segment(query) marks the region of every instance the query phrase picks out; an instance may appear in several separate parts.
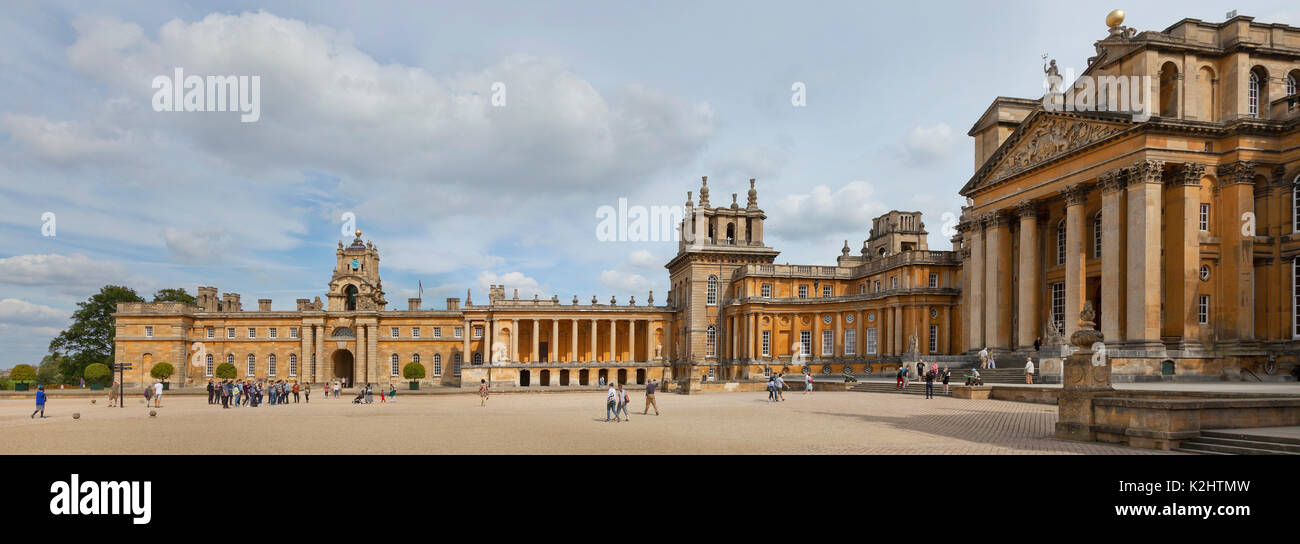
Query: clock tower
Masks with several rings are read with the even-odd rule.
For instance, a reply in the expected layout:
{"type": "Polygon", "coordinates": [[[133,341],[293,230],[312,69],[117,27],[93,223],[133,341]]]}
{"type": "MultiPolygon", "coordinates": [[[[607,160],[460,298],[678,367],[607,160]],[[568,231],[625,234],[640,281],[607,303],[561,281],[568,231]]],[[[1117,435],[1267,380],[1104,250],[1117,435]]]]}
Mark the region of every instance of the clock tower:
{"type": "Polygon", "coordinates": [[[372,242],[363,242],[361,236],[362,232],[358,229],[350,246],[344,247],[340,240],[336,254],[336,264],[328,290],[328,311],[381,311],[385,309],[386,302],[378,269],[379,258],[377,249],[372,242]]]}

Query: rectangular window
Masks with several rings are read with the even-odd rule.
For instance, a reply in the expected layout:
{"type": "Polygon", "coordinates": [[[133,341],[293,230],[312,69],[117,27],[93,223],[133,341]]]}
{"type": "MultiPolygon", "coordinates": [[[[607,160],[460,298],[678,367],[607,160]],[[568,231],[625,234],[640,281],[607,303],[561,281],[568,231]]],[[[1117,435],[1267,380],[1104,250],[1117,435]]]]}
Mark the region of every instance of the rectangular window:
{"type": "Polygon", "coordinates": [[[399,358],[397,354],[393,354],[390,359],[390,370],[391,376],[395,377],[399,375],[399,358]]]}
{"type": "Polygon", "coordinates": [[[770,298],[772,295],[772,284],[762,284],[761,289],[761,296],[765,298],[770,298]]]}
{"type": "Polygon", "coordinates": [[[247,358],[246,376],[250,377],[255,376],[255,356],[250,353],[247,358]]]}
{"type": "Polygon", "coordinates": [[[460,377],[463,358],[461,353],[456,353],[453,357],[453,377],[460,377]]]}
{"type": "Polygon", "coordinates": [[[411,330],[411,334],[412,338],[420,338],[421,336],[421,329],[418,327],[413,327],[411,330]]]}
{"type": "Polygon", "coordinates": [[[1300,257],[1296,257],[1293,263],[1293,319],[1294,323],[1293,338],[1300,339],[1300,257]]]}
{"type": "Polygon", "coordinates": [[[290,361],[289,374],[290,377],[297,377],[297,358],[296,354],[292,354],[291,353],[289,363],[290,361]]]}
{"type": "Polygon", "coordinates": [[[880,292],[881,290],[881,284],[879,280],[875,280],[874,283],[874,292],[880,292]]]}
{"type": "Polygon", "coordinates": [[[897,289],[898,287],[898,278],[899,277],[895,276],[890,278],[891,289],[897,289]]]}
{"type": "Polygon", "coordinates": [[[248,329],[248,338],[256,338],[256,329],[251,327],[249,328],[248,329]]]}
{"type": "Polygon", "coordinates": [[[210,377],[213,375],[213,369],[214,359],[212,354],[207,354],[205,362],[205,376],[210,377]]]}
{"type": "Polygon", "coordinates": [[[798,289],[798,298],[808,298],[808,285],[800,285],[798,289]]]}
{"type": "Polygon", "coordinates": [[[454,330],[454,338],[462,338],[463,336],[463,327],[455,327],[454,330]]]}
{"type": "Polygon", "coordinates": [[[822,348],[821,353],[823,357],[829,357],[834,355],[834,332],[831,330],[822,330],[822,348]]]}
{"type": "Polygon", "coordinates": [[[929,282],[928,284],[930,288],[939,288],[938,279],[938,275],[933,273],[929,275],[929,282]]]}
{"type": "Polygon", "coordinates": [[[1293,210],[1293,233],[1300,233],[1300,178],[1298,178],[1297,183],[1293,192],[1293,199],[1294,203],[1293,210]]]}
{"type": "Polygon", "coordinates": [[[1052,325],[1064,332],[1065,306],[1065,286],[1063,282],[1060,282],[1051,284],[1051,314],[1050,316],[1052,325]]]}
{"type": "Polygon", "coordinates": [[[390,334],[391,338],[399,338],[400,334],[399,331],[399,327],[391,327],[390,330],[390,334]]]}
{"type": "Polygon", "coordinates": [[[296,327],[292,327],[288,330],[290,331],[289,338],[293,339],[297,339],[298,337],[298,328],[296,327]]]}
{"type": "MultiPolygon", "coordinates": [[[[761,346],[762,352],[762,356],[769,357],[771,354],[771,331],[762,331],[761,346]]],[[[1296,261],[1300,263],[1300,260],[1296,261]]]]}
{"type": "Polygon", "coordinates": [[[433,361],[433,375],[436,377],[440,377],[442,374],[442,359],[440,354],[435,354],[433,361]]]}
{"type": "Polygon", "coordinates": [[[866,328],[866,338],[865,353],[869,355],[873,355],[877,353],[877,328],[866,328]]]}
{"type": "Polygon", "coordinates": [[[800,332],[800,345],[801,355],[809,355],[811,352],[811,331],[805,330],[800,332]]]}
{"type": "Polygon", "coordinates": [[[483,327],[479,326],[475,326],[473,330],[474,334],[474,338],[482,338],[483,334],[483,327]]]}
{"type": "Polygon", "coordinates": [[[856,329],[846,329],[844,332],[844,356],[856,356],[856,329]]]}
{"type": "Polygon", "coordinates": [[[1209,232],[1210,228],[1210,204],[1201,202],[1199,210],[1199,219],[1198,223],[1200,232],[1209,232]]]}
{"type": "Polygon", "coordinates": [[[433,338],[441,338],[441,328],[439,327],[434,327],[432,330],[433,334],[433,338]]]}
{"type": "Polygon", "coordinates": [[[268,337],[272,339],[274,339],[278,337],[277,332],[277,328],[275,327],[271,327],[270,329],[269,327],[269,332],[268,337]]]}
{"type": "Polygon", "coordinates": [[[153,337],[153,327],[151,326],[146,326],[145,329],[145,337],[153,337]]]}
{"type": "Polygon", "coordinates": [[[822,298],[828,298],[833,296],[833,290],[832,286],[827,285],[822,288],[822,298]]]}
{"type": "Polygon", "coordinates": [[[271,354],[268,358],[268,376],[277,376],[276,360],[276,356],[271,354]]]}
{"type": "Polygon", "coordinates": [[[1200,295],[1198,303],[1198,324],[1209,324],[1210,302],[1210,295],[1200,295]]]}
{"type": "Polygon", "coordinates": [[[209,339],[214,339],[214,337],[215,331],[213,327],[207,327],[206,330],[206,338],[209,339]]]}
{"type": "Polygon", "coordinates": [[[864,283],[859,285],[859,294],[865,294],[866,292],[866,284],[864,283]]]}
{"type": "Polygon", "coordinates": [[[235,334],[236,329],[234,328],[227,328],[227,338],[231,339],[235,338],[235,334]]]}
{"type": "Polygon", "coordinates": [[[930,354],[935,354],[938,350],[938,325],[929,325],[929,344],[928,349],[930,354]]]}

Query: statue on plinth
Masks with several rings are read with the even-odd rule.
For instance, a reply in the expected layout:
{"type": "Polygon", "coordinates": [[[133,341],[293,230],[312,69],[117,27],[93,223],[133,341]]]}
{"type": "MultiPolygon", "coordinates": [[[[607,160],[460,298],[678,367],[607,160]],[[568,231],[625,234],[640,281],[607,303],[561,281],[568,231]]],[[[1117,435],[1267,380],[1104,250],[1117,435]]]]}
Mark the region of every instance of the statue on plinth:
{"type": "Polygon", "coordinates": [[[492,344],[491,357],[489,363],[506,361],[508,357],[508,349],[504,343],[499,341],[492,344]]]}
{"type": "Polygon", "coordinates": [[[1093,398],[1111,393],[1111,365],[1105,354],[1104,335],[1096,329],[1095,314],[1091,302],[1085,302],[1081,311],[1079,329],[1070,336],[1070,343],[1078,348],[1076,352],[1065,359],[1063,363],[1062,389],[1058,397],[1058,421],[1055,426],[1057,438],[1089,441],[1095,441],[1097,432],[1094,428],[1093,398]]]}

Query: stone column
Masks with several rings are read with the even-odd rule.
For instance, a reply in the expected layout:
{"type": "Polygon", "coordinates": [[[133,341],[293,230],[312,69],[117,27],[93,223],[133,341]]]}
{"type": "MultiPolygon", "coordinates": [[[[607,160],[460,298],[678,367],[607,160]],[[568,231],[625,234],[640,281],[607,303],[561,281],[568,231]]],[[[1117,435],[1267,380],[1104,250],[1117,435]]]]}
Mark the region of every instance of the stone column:
{"type": "MultiPolygon", "coordinates": [[[[1165,261],[1165,320],[1162,327],[1162,335],[1180,337],[1182,350],[1192,346],[1199,347],[1197,290],[1199,283],[1200,248],[1199,233],[1200,184],[1205,172],[1205,165],[1197,163],[1183,163],[1166,183],[1171,200],[1167,204],[1165,229],[1176,229],[1177,234],[1167,238],[1173,242],[1166,250],[1165,261]]],[[[1103,323],[1103,334],[1107,334],[1105,328],[1103,323]]]]}
{"type": "Polygon", "coordinates": [[[470,350],[470,339],[472,334],[471,323],[468,319],[463,321],[462,328],[462,340],[463,344],[462,349],[462,368],[472,365],[472,354],[470,350]]]}
{"type": "Polygon", "coordinates": [[[319,381],[326,382],[332,380],[332,361],[327,361],[324,346],[324,327],[321,325],[312,325],[313,337],[315,344],[315,351],[318,368],[320,369],[317,374],[319,381]]]}
{"type": "Polygon", "coordinates": [[[1037,204],[1031,200],[1023,200],[1016,206],[1019,217],[1019,243],[1017,325],[1018,349],[1026,351],[1031,350],[1035,339],[1041,336],[1042,315],[1040,310],[1041,288],[1040,284],[1037,224],[1037,204]]]}
{"type": "Polygon", "coordinates": [[[938,342],[938,346],[941,354],[951,354],[950,338],[951,334],[950,316],[951,312],[951,307],[946,306],[940,309],[941,317],[940,334],[938,342]]]}
{"type": "Polygon", "coordinates": [[[509,360],[518,363],[520,359],[518,350],[519,346],[518,340],[520,332],[519,327],[519,319],[511,319],[511,343],[509,360]]]}
{"type": "Polygon", "coordinates": [[[1065,334],[1069,336],[1078,329],[1079,321],[1068,317],[1079,315],[1086,295],[1084,282],[1086,274],[1084,248],[1084,207],[1088,188],[1081,184],[1075,184],[1065,189],[1062,194],[1066,202],[1066,241],[1065,286],[1065,334]]]}
{"type": "Polygon", "coordinates": [[[559,319],[552,319],[550,323],[552,330],[551,344],[548,349],[548,361],[553,363],[561,359],[557,356],[559,352],[559,319]]]}
{"type": "Polygon", "coordinates": [[[597,320],[593,317],[590,321],[590,330],[589,337],[591,349],[590,350],[590,357],[588,362],[595,362],[598,360],[597,351],[598,347],[597,336],[597,320]]]}
{"type": "Polygon", "coordinates": [[[530,363],[536,363],[540,361],[540,320],[535,317],[532,320],[532,350],[530,354],[530,363]]]}
{"type": "Polygon", "coordinates": [[[985,282],[984,277],[985,257],[983,221],[981,217],[971,224],[971,258],[966,269],[970,276],[971,291],[965,297],[969,309],[968,332],[968,351],[978,351],[986,346],[984,334],[984,296],[985,282]]]}
{"type": "Polygon", "coordinates": [[[1253,231],[1249,237],[1244,231],[1244,217],[1255,214],[1254,199],[1255,163],[1251,161],[1238,161],[1219,168],[1219,182],[1216,186],[1221,217],[1217,222],[1223,243],[1222,253],[1223,257],[1220,273],[1224,274],[1222,285],[1228,287],[1219,301],[1211,299],[1211,323],[1222,322],[1216,327],[1229,343],[1242,343],[1253,344],[1255,335],[1254,242],[1253,231]],[[1229,311],[1219,311],[1220,307],[1229,311]]]}
{"type": "Polygon", "coordinates": [[[379,337],[377,325],[369,325],[367,337],[368,346],[367,361],[367,371],[368,381],[373,382],[377,382],[379,367],[378,337],[379,337]]]}
{"type": "Polygon", "coordinates": [[[367,337],[365,324],[356,326],[356,353],[354,357],[354,366],[352,374],[349,378],[349,386],[355,386],[358,381],[364,379],[367,365],[367,337]]]}
{"type": "Polygon", "coordinates": [[[610,354],[610,362],[618,362],[617,333],[617,319],[609,319],[610,331],[609,348],[610,354]]]}
{"type": "Polygon", "coordinates": [[[1127,253],[1125,248],[1127,235],[1125,226],[1126,208],[1124,194],[1126,175],[1123,170],[1105,172],[1099,179],[1102,196],[1102,227],[1101,332],[1108,342],[1116,343],[1124,340],[1123,316],[1126,297],[1125,289],[1118,287],[1126,285],[1126,267],[1127,253]]]}
{"type": "Polygon", "coordinates": [[[844,353],[843,348],[843,326],[842,321],[844,316],[840,313],[834,313],[834,320],[835,330],[832,345],[832,358],[837,357],[844,353]]]}
{"type": "MultiPolygon", "coordinates": [[[[1009,350],[1011,346],[1010,336],[1011,288],[1011,254],[1009,221],[1006,215],[1000,212],[994,212],[987,215],[985,220],[984,285],[984,338],[990,348],[998,350],[1009,350]]],[[[917,332],[919,351],[920,336],[917,332]]]]}
{"type": "MultiPolygon", "coordinates": [[[[920,307],[919,323],[919,327],[917,331],[918,341],[918,353],[930,355],[932,354],[929,349],[930,341],[930,306],[927,304],[920,307]]],[[[937,350],[938,345],[938,341],[936,337],[935,343],[937,350]]]]}
{"type": "Polygon", "coordinates": [[[579,360],[578,343],[578,320],[576,319],[570,319],[571,327],[571,339],[568,362],[576,362],[579,360]]]}
{"type": "Polygon", "coordinates": [[[312,376],[309,367],[311,359],[313,344],[311,338],[310,328],[306,326],[299,326],[300,352],[298,366],[298,379],[306,383],[310,383],[312,376]]]}
{"type": "Polygon", "coordinates": [[[894,354],[899,355],[903,354],[906,348],[905,341],[905,336],[903,328],[903,307],[894,307],[892,310],[892,328],[894,354]]]}
{"type": "MultiPolygon", "coordinates": [[[[1127,201],[1128,222],[1126,327],[1127,342],[1134,348],[1160,352],[1164,348],[1160,340],[1160,304],[1161,292],[1160,263],[1162,244],[1160,233],[1162,174],[1164,161],[1144,160],[1131,167],[1128,174],[1127,201]]],[[[1067,321],[1070,315],[1067,309],[1067,321]]]]}
{"type": "Polygon", "coordinates": [[[636,341],[636,320],[632,318],[629,322],[629,353],[628,360],[631,362],[635,362],[638,360],[635,353],[636,341]]]}

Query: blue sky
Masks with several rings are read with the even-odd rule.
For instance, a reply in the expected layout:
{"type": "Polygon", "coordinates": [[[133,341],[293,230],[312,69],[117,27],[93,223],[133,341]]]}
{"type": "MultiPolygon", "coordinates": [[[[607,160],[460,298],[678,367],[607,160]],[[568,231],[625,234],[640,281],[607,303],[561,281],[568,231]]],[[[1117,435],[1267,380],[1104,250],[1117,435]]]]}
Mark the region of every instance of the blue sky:
{"type": "MultiPolygon", "coordinates": [[[[1078,7],[1052,3],[915,2],[874,5],[858,2],[746,2],[192,2],[16,2],[0,15],[0,317],[0,368],[38,360],[79,302],[107,283],[129,284],[147,296],[158,288],[206,285],[241,294],[248,309],[260,298],[273,298],[275,309],[293,309],[294,299],[324,294],[345,211],[381,250],[381,270],[390,306],[402,308],[422,281],[426,308],[471,289],[483,301],[489,282],[548,297],[666,297],[665,263],[677,249],[673,242],[597,242],[595,210],[623,198],[640,205],[680,205],[708,174],[713,205],[745,200],[748,178],[758,178],[759,203],[769,217],[765,236],[783,263],[831,263],[846,239],[856,253],[867,233],[870,218],[891,209],[922,210],[935,249],[951,247],[941,232],[944,214],[959,213],[958,189],[972,173],[972,145],[965,133],[995,96],[1040,96],[1043,52],[1079,73],[1105,33],[1104,17],[1113,6],[1078,7]],[[260,75],[261,120],[240,124],[238,114],[154,112],[152,79],[178,66],[195,75],[260,75]],[[506,107],[490,105],[493,82],[506,83],[506,107]],[[793,83],[806,86],[807,106],[791,106],[793,83]],[[56,236],[43,236],[41,214],[55,213],[56,236]]],[[[1127,26],[1160,31],[1184,17],[1223,21],[1224,4],[1195,2],[1128,2],[1127,26]]],[[[1261,21],[1300,25],[1300,9],[1284,1],[1234,6],[1261,21]]]]}

